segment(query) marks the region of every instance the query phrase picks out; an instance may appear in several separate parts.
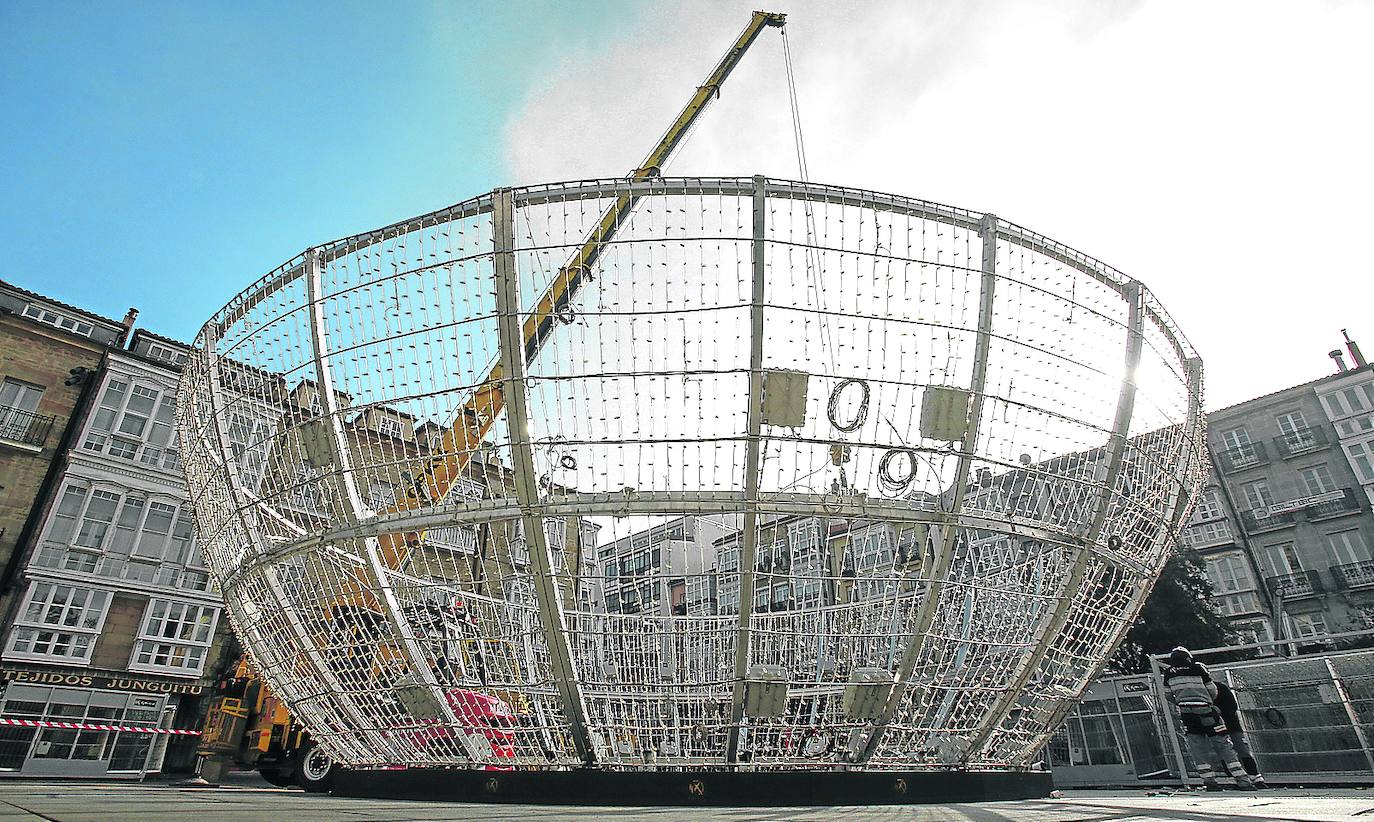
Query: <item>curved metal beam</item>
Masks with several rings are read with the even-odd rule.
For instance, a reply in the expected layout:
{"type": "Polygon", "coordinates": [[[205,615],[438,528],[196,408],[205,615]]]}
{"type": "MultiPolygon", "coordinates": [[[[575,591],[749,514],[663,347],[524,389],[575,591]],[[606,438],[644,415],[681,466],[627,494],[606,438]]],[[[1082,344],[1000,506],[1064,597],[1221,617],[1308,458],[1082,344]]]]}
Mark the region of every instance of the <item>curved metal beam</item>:
{"type": "Polygon", "coordinates": [[[969,474],[978,443],[990,351],[996,281],[996,252],[998,237],[998,218],[987,213],[980,222],[979,229],[982,246],[979,316],[973,368],[970,384],[971,399],[968,425],[959,450],[960,455],[953,486],[953,495],[939,545],[929,571],[924,577],[930,580],[928,592],[922,602],[911,630],[912,635],[893,676],[894,684],[864,746],[854,760],[860,764],[866,763],[875,754],[909,687],[912,674],[922,654],[930,627],[934,620],[951,568],[961,521],[960,514],[966,494],[969,474]]]}

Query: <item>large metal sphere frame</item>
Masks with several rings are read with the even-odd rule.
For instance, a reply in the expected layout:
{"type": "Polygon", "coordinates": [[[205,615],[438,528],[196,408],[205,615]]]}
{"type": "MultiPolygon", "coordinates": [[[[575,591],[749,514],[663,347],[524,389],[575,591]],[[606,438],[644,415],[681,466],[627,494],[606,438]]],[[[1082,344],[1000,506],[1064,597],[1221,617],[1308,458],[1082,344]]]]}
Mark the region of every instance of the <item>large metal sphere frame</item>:
{"type": "Polygon", "coordinates": [[[589,181],[499,190],[398,224],[309,249],[239,294],[200,331],[183,377],[177,424],[203,548],[235,629],[268,683],[336,761],[356,765],[656,768],[1025,768],[1123,636],[1168,555],[1204,477],[1201,361],[1145,286],[1078,251],[993,216],[889,194],[757,177],[589,181]],[[535,302],[607,203],[632,196],[636,207],[573,296],[559,305],[549,341],[531,358],[525,321],[535,302]],[[449,477],[454,419],[494,373],[505,403],[492,409],[490,434],[449,477]],[[650,568],[634,554],[652,539],[664,552],[650,568]],[[438,498],[425,498],[437,472],[447,478],[438,498]]]}

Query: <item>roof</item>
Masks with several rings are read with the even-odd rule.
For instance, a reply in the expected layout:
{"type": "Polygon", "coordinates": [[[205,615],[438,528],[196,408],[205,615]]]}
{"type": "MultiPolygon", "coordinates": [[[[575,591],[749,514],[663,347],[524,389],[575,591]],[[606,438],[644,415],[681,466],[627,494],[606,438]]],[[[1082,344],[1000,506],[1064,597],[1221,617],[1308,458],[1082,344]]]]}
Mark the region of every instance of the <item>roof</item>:
{"type": "Polygon", "coordinates": [[[1348,377],[1361,371],[1374,373],[1374,362],[1360,368],[1354,368],[1341,372],[1330,373],[1304,383],[1286,387],[1237,403],[1222,408],[1207,412],[1207,416],[1212,417],[1254,403],[1263,401],[1284,393],[1298,389],[1310,388],[1315,392],[1317,386],[1326,382],[1348,377]]]}
{"type": "Polygon", "coordinates": [[[146,337],[158,342],[174,345],[188,349],[193,348],[190,344],[155,333],[145,328],[140,327],[134,329],[130,338],[129,344],[131,347],[138,338],[146,337]]]}
{"type": "Polygon", "coordinates": [[[108,318],[69,304],[48,296],[20,287],[9,281],[0,279],[0,285],[12,290],[20,294],[50,303],[64,310],[73,312],[86,318],[111,326],[113,330],[120,330],[124,327],[121,321],[108,318]]]}

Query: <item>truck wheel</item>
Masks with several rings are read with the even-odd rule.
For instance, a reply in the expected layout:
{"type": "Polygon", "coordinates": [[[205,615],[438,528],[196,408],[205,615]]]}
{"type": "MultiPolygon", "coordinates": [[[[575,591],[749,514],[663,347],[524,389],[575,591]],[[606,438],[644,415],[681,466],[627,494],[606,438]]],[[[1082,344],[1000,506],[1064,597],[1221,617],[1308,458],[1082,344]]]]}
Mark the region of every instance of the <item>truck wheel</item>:
{"type": "Polygon", "coordinates": [[[308,793],[325,793],[329,791],[340,768],[315,742],[311,741],[297,754],[296,763],[295,782],[308,793]]]}

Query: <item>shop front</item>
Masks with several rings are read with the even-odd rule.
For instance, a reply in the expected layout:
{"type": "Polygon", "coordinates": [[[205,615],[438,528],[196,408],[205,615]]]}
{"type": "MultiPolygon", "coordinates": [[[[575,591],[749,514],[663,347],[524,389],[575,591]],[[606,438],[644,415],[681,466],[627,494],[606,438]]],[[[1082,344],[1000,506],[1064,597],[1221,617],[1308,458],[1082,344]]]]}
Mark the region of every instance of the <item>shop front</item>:
{"type": "Polygon", "coordinates": [[[138,779],[161,769],[170,739],[198,735],[198,731],[172,728],[179,699],[200,694],[202,685],[122,674],[101,674],[77,670],[6,666],[0,669],[4,687],[0,703],[0,775],[47,777],[96,777],[138,779]]]}

